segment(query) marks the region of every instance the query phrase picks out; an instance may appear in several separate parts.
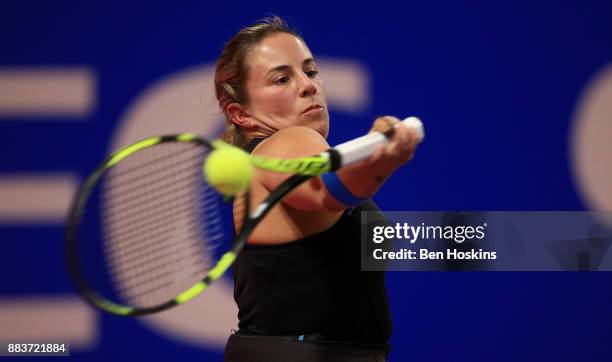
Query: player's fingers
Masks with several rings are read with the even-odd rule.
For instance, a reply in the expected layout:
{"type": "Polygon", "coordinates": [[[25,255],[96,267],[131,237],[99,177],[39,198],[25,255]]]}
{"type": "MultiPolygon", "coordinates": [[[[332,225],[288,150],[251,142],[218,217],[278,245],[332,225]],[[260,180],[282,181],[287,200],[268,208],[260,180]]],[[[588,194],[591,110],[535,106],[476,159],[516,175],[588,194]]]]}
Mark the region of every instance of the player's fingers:
{"type": "Polygon", "coordinates": [[[405,127],[397,127],[394,134],[392,139],[387,148],[388,156],[396,158],[401,162],[405,162],[412,159],[417,143],[416,139],[417,139],[416,133],[409,129],[405,127]]]}
{"type": "Polygon", "coordinates": [[[407,150],[411,151],[415,151],[414,150],[418,144],[418,135],[416,131],[414,129],[404,128],[404,131],[402,135],[403,137],[403,144],[407,150]]]}
{"type": "Polygon", "coordinates": [[[383,116],[377,118],[374,122],[370,132],[379,132],[387,135],[391,135],[394,130],[394,126],[400,122],[399,118],[392,116],[383,116]]]}
{"type": "Polygon", "coordinates": [[[407,138],[406,145],[407,148],[406,153],[406,160],[409,161],[413,158],[415,152],[418,145],[418,135],[416,131],[412,129],[406,129],[406,134],[407,138]]]}
{"type": "Polygon", "coordinates": [[[410,134],[407,128],[402,126],[397,126],[395,129],[393,136],[392,136],[388,145],[388,153],[391,155],[397,155],[405,152],[409,149],[410,143],[410,134]]]}

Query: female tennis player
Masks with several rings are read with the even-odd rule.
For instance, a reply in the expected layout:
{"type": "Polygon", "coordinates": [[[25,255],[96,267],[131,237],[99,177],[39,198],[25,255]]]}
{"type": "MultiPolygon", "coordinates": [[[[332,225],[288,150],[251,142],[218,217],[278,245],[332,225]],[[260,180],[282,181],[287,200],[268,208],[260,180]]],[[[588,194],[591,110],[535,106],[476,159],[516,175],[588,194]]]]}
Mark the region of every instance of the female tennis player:
{"type": "MultiPolygon", "coordinates": [[[[416,134],[403,127],[395,127],[390,134],[390,142],[365,161],[324,176],[311,179],[284,198],[256,228],[234,265],[235,299],[238,306],[239,329],[229,337],[225,352],[226,361],[384,361],[390,349],[391,322],[383,272],[360,272],[360,211],[380,212],[370,199],[393,172],[412,158],[417,144],[416,134]]],[[[258,156],[288,158],[312,155],[328,149],[329,117],[323,84],[318,74],[317,64],[304,40],[281,19],[274,17],[242,29],[227,43],[217,62],[215,78],[216,97],[229,122],[223,139],[258,156]]],[[[252,186],[251,205],[258,205],[287,175],[258,170],[252,186]]],[[[374,121],[373,131],[388,131],[400,120],[386,115],[374,121]]]]}

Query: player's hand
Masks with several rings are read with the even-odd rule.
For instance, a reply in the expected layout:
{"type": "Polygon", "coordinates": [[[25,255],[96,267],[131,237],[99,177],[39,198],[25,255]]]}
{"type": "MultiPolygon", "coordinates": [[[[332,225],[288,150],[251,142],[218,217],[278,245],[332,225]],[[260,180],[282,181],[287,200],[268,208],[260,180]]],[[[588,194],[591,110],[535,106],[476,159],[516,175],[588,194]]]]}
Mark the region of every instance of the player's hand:
{"type": "Polygon", "coordinates": [[[374,122],[370,132],[380,132],[389,136],[389,143],[381,147],[367,160],[367,164],[374,168],[380,175],[387,175],[413,158],[418,142],[418,138],[415,131],[401,125],[401,121],[397,118],[393,116],[383,116],[377,118],[374,122]]]}

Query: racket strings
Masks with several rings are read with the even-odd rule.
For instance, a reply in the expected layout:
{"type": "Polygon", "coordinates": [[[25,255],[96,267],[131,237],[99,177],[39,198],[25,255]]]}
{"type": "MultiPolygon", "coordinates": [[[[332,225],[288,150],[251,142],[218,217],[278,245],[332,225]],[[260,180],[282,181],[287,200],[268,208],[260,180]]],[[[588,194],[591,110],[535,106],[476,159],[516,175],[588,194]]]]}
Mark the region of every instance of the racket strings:
{"type": "MultiPolygon", "coordinates": [[[[190,208],[185,206],[184,202],[189,202],[192,197],[187,194],[170,200],[171,204],[166,201],[152,203],[151,207],[147,208],[147,212],[138,213],[138,217],[126,217],[122,219],[115,217],[102,217],[102,221],[107,225],[112,224],[113,228],[103,231],[103,235],[106,239],[113,240],[118,240],[118,244],[122,240],[130,240],[129,244],[117,250],[121,254],[128,254],[134,249],[140,249],[144,245],[138,240],[143,240],[144,244],[148,244],[147,237],[163,231],[166,229],[171,230],[172,224],[184,217],[188,217],[190,212],[190,208]],[[160,213],[156,208],[164,207],[164,212],[160,213]],[[134,224],[139,225],[138,229],[133,227],[134,224]]],[[[111,249],[110,253],[115,253],[111,249]]]]}
{"type": "MultiPolygon", "coordinates": [[[[142,202],[140,206],[135,208],[118,211],[114,207],[109,210],[112,213],[106,213],[103,217],[103,222],[113,225],[112,231],[119,235],[123,232],[129,233],[133,228],[134,224],[144,227],[162,221],[162,216],[171,215],[175,212],[185,209],[191,198],[188,192],[173,196],[169,195],[165,197],[162,195],[158,197],[152,202],[142,202]],[[158,209],[164,209],[163,213],[158,209]]],[[[173,185],[187,188],[195,185],[192,184],[182,184],[178,183],[173,185]]],[[[149,197],[147,194],[143,197],[149,197]]]]}
{"type": "MultiPolygon", "coordinates": [[[[141,161],[143,155],[139,155],[141,159],[137,160],[133,158],[136,153],[119,163],[112,169],[115,174],[115,178],[123,182],[125,181],[121,179],[125,179],[144,169],[154,167],[157,171],[161,165],[165,168],[172,164],[174,164],[176,160],[171,162],[167,162],[186,152],[194,153],[194,150],[199,151],[194,154],[193,158],[201,157],[202,153],[208,153],[208,150],[202,148],[196,145],[188,144],[189,143],[175,144],[167,143],[144,149],[144,152],[148,153],[149,161],[141,161]],[[178,150],[174,152],[160,151],[161,148],[177,148],[178,150]],[[154,154],[158,155],[155,157],[150,157],[154,154]]],[[[144,176],[152,176],[156,174],[153,171],[148,173],[140,174],[133,178],[140,179],[144,176]]],[[[129,183],[129,180],[124,182],[129,183]]]]}
{"type": "MultiPolygon", "coordinates": [[[[153,275],[148,279],[137,284],[118,289],[121,292],[129,292],[129,296],[131,300],[147,295],[151,292],[160,290],[161,289],[177,283],[179,279],[171,278],[169,277],[175,275],[166,273],[167,274],[153,275]],[[155,280],[155,284],[151,282],[155,280]],[[167,276],[168,278],[162,278],[167,276]]],[[[201,266],[197,261],[192,261],[188,266],[198,267],[196,268],[186,269],[182,269],[183,271],[189,271],[189,273],[183,273],[187,276],[192,276],[205,271],[206,269],[201,266]]]]}
{"type": "MultiPolygon", "coordinates": [[[[149,232],[142,234],[138,237],[132,233],[128,235],[115,235],[114,237],[120,240],[130,240],[130,244],[124,248],[117,250],[108,250],[112,255],[110,262],[110,269],[122,269],[125,260],[137,259],[140,262],[133,267],[148,263],[151,258],[162,256],[170,252],[166,244],[158,242],[165,240],[168,234],[174,230],[173,223],[179,219],[183,215],[174,215],[168,222],[169,226],[162,229],[158,229],[156,235],[149,232]],[[148,248],[143,248],[142,244],[154,236],[158,236],[152,241],[147,243],[148,248]]],[[[221,240],[224,236],[223,227],[219,217],[211,213],[218,213],[217,208],[210,208],[211,210],[206,214],[209,218],[208,232],[204,239],[208,241],[204,246],[207,252],[206,256],[211,255],[220,245],[215,243],[216,240],[221,240]]],[[[191,247],[198,246],[198,242],[196,242],[198,235],[195,229],[199,223],[195,218],[189,218],[186,222],[187,230],[192,230],[192,244],[184,247],[191,247]]]]}
{"type": "MultiPolygon", "coordinates": [[[[169,196],[174,196],[172,193],[185,183],[191,183],[199,180],[200,175],[198,167],[194,170],[194,162],[181,167],[171,167],[161,170],[156,170],[156,178],[160,178],[162,182],[151,183],[151,176],[144,175],[133,179],[128,182],[124,180],[121,182],[117,181],[122,176],[117,172],[110,172],[105,184],[110,184],[118,191],[107,194],[108,204],[115,204],[113,212],[118,214],[133,212],[133,208],[145,206],[150,206],[148,198],[146,198],[148,192],[160,190],[170,190],[165,193],[169,196]],[[185,174],[185,176],[180,178],[171,178],[172,174],[185,174]]],[[[193,160],[202,159],[202,155],[197,155],[193,160]]]]}
{"type": "MultiPolygon", "coordinates": [[[[110,264],[114,266],[121,263],[124,259],[137,259],[141,260],[145,257],[156,252],[165,250],[163,245],[153,245],[157,243],[152,241],[162,239],[175,228],[173,224],[184,216],[188,216],[187,227],[194,228],[201,223],[194,218],[188,213],[182,213],[168,212],[173,215],[167,220],[165,216],[159,217],[151,217],[147,216],[142,218],[146,223],[145,232],[138,234],[138,230],[129,229],[124,233],[114,233],[112,237],[120,242],[123,240],[130,240],[130,244],[125,247],[117,250],[109,250],[113,257],[110,264]],[[164,220],[167,227],[156,229],[152,234],[149,224],[152,225],[164,220]],[[144,242],[152,248],[142,248],[144,242]],[[153,236],[158,236],[150,242],[147,240],[153,236]]],[[[213,213],[218,213],[217,208],[210,204],[206,213],[208,218],[207,229],[207,234],[204,239],[212,242],[206,243],[206,247],[214,246],[219,247],[213,241],[223,239],[223,227],[219,216],[213,213]]],[[[166,208],[171,211],[184,209],[181,207],[166,208]]],[[[194,243],[198,235],[194,232],[194,243]]]]}
{"type": "MultiPolygon", "coordinates": [[[[169,247],[168,243],[164,243],[156,247],[155,250],[145,251],[144,254],[132,256],[128,259],[112,261],[109,266],[110,271],[121,273],[132,279],[158,269],[164,266],[164,264],[158,264],[152,265],[152,263],[155,259],[165,257],[171,254],[179,254],[185,251],[195,251],[191,254],[200,254],[199,244],[192,242],[190,243],[185,243],[179,247],[175,246],[169,247]],[[131,260],[137,260],[137,262],[131,262],[131,260]],[[146,268],[145,271],[141,269],[146,268]]],[[[193,240],[193,239],[195,233],[188,236],[193,240]]]]}
{"type": "MultiPolygon", "coordinates": [[[[125,278],[125,281],[134,282],[118,288],[119,292],[129,292],[129,297],[132,298],[136,297],[135,293],[140,289],[144,289],[152,285],[156,288],[160,282],[169,279],[173,281],[179,280],[175,276],[180,273],[176,272],[170,273],[165,270],[156,273],[155,270],[140,270],[140,272],[125,278]]],[[[168,266],[173,267],[182,260],[189,260],[189,263],[181,263],[182,268],[180,269],[183,273],[188,270],[198,269],[196,270],[204,269],[200,261],[189,258],[191,255],[181,255],[179,254],[174,256],[174,258],[166,258],[164,263],[156,265],[158,270],[168,266]]]]}
{"type": "Polygon", "coordinates": [[[162,144],[129,156],[109,172],[103,187],[101,218],[105,243],[104,249],[109,267],[109,272],[115,281],[117,294],[130,301],[130,305],[151,306],[167,301],[205,275],[210,259],[204,249],[224,238],[217,204],[221,198],[202,182],[200,170],[206,153],[204,148],[191,146],[185,149],[184,144],[162,144]],[[166,146],[180,146],[179,150],[168,150],[166,146]],[[207,244],[202,244],[202,239],[208,240],[207,244]]]}
{"type": "MultiPolygon", "coordinates": [[[[201,203],[203,212],[198,214],[198,218],[207,218],[206,223],[199,219],[200,225],[206,225],[206,227],[202,230],[205,235],[205,240],[208,241],[204,243],[207,252],[206,255],[214,255],[215,250],[222,245],[216,242],[223,240],[228,234],[224,227],[223,221],[224,215],[221,214],[219,204],[219,194],[206,184],[201,195],[201,203]]],[[[224,216],[228,219],[228,214],[224,216]]]]}
{"type": "MultiPolygon", "coordinates": [[[[105,193],[104,208],[108,211],[103,214],[108,219],[104,222],[123,224],[130,226],[134,222],[140,222],[139,218],[144,219],[150,218],[152,214],[159,214],[161,209],[165,210],[169,201],[179,205],[187,199],[191,199],[190,194],[191,187],[195,187],[199,181],[199,173],[191,173],[182,178],[172,178],[173,173],[169,171],[159,173],[166,182],[152,182],[150,178],[139,180],[142,181],[133,188],[137,191],[130,190],[126,190],[124,185],[113,183],[114,179],[111,174],[106,181],[107,189],[112,189],[111,193],[107,191],[105,193]],[[169,190],[162,193],[160,190],[169,190]],[[153,199],[151,193],[155,195],[153,199]]],[[[176,170],[177,173],[184,173],[189,168],[176,170]]],[[[114,229],[118,229],[117,225],[114,229]]]]}
{"type": "Polygon", "coordinates": [[[136,195],[130,195],[122,189],[126,188],[126,183],[114,183],[116,172],[110,174],[105,183],[105,187],[102,216],[103,230],[103,237],[107,240],[113,241],[104,244],[111,249],[107,251],[117,258],[121,254],[126,254],[132,249],[141,249],[155,240],[152,235],[164,236],[166,230],[170,233],[174,224],[183,217],[188,217],[194,208],[190,191],[196,189],[199,179],[199,174],[192,172],[194,165],[190,163],[189,168],[182,168],[177,175],[189,171],[187,177],[178,178],[180,181],[175,183],[171,176],[175,174],[171,168],[165,168],[165,172],[159,172],[157,179],[147,178],[137,178],[140,184],[144,183],[148,184],[140,188],[145,190],[136,195]],[[139,205],[135,207],[133,200],[140,200],[139,205]],[[170,180],[170,182],[157,182],[157,180],[170,180]],[[181,183],[182,180],[189,180],[187,184],[181,183]],[[120,244],[121,248],[113,247],[120,244]]]}
{"type": "MultiPolygon", "coordinates": [[[[143,260],[148,260],[147,257],[152,256],[156,256],[156,252],[160,251],[164,251],[168,252],[168,243],[165,242],[174,230],[174,226],[170,226],[166,228],[158,230],[158,234],[153,236],[145,235],[151,242],[147,244],[146,249],[140,246],[143,242],[139,241],[139,239],[131,238],[121,239],[124,240],[130,240],[130,244],[124,249],[109,250],[108,252],[112,258],[111,259],[109,264],[112,270],[113,269],[124,264],[126,260],[133,260],[137,259],[142,263],[143,260]]],[[[190,235],[194,240],[198,235],[195,230],[190,230],[190,235]]],[[[188,226],[192,225],[194,221],[190,221],[185,225],[188,226]]],[[[171,224],[178,220],[178,216],[175,220],[171,220],[171,224]]],[[[193,244],[198,244],[194,242],[193,244]]]]}
{"type": "Polygon", "coordinates": [[[163,254],[150,256],[148,260],[142,260],[142,257],[133,258],[141,260],[139,262],[125,267],[119,271],[123,277],[123,282],[124,286],[119,288],[120,293],[126,293],[132,302],[136,298],[148,293],[179,282],[183,279],[187,278],[186,283],[182,283],[183,286],[177,286],[174,291],[169,291],[165,294],[173,295],[185,289],[185,284],[189,286],[204,276],[209,264],[204,263],[201,257],[201,253],[200,246],[193,242],[196,232],[193,230],[191,235],[186,235],[187,238],[182,241],[177,239],[171,249],[165,247],[168,245],[162,245],[163,254]],[[152,263],[155,259],[158,262],[152,263]],[[194,276],[199,277],[194,280],[194,276]],[[182,244],[179,248],[178,244],[182,244]]]}

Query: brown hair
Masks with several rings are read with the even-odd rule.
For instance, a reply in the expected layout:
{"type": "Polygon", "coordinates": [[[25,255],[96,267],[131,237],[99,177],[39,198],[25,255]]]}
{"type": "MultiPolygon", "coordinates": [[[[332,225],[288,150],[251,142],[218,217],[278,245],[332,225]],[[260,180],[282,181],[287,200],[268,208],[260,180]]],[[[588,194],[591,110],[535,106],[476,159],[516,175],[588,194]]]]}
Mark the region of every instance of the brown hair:
{"type": "Polygon", "coordinates": [[[263,19],[256,23],[241,29],[225,46],[216,63],[215,78],[215,91],[219,106],[225,115],[227,120],[226,128],[222,136],[222,140],[240,147],[244,147],[248,141],[244,136],[239,128],[230,121],[226,111],[227,106],[232,103],[238,103],[244,105],[248,103],[248,95],[245,88],[245,84],[248,72],[246,64],[246,58],[251,48],[256,45],[267,36],[281,32],[291,34],[302,40],[299,34],[288,26],[287,22],[278,16],[263,19]]]}

